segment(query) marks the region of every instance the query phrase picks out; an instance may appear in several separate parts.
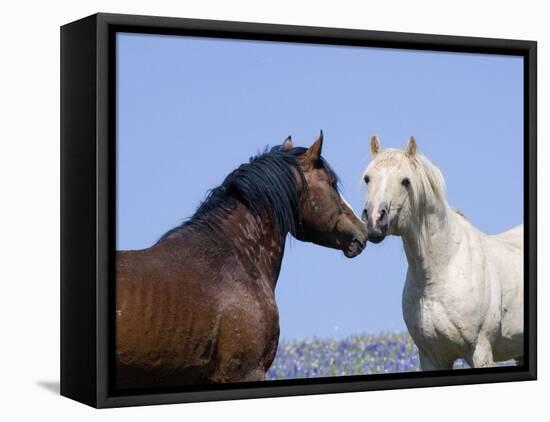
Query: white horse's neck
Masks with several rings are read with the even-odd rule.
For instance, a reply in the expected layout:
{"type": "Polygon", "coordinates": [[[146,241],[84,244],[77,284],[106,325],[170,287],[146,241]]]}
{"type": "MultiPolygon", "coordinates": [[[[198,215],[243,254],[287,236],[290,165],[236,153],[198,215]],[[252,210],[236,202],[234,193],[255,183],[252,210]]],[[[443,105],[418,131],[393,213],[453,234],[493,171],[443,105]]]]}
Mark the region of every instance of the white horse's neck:
{"type": "Polygon", "coordinates": [[[458,228],[456,224],[458,215],[449,206],[444,199],[439,203],[430,207],[425,212],[416,214],[423,217],[414,219],[409,226],[401,235],[409,267],[415,281],[420,287],[434,283],[433,274],[438,274],[450,261],[458,246],[457,239],[459,235],[458,228]]]}

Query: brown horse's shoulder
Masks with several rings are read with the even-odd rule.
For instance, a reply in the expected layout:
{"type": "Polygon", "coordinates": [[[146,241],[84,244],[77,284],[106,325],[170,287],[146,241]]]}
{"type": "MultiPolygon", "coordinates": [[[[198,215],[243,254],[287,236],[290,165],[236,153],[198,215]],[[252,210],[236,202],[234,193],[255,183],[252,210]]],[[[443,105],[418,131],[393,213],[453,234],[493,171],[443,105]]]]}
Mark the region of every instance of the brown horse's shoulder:
{"type": "Polygon", "coordinates": [[[205,236],[197,237],[191,232],[182,232],[147,249],[136,251],[121,251],[117,253],[117,361],[120,367],[133,371],[126,377],[121,375],[121,380],[138,376],[154,384],[157,375],[177,373],[188,380],[202,382],[217,380],[241,380],[258,371],[258,363],[263,374],[274,357],[279,333],[279,321],[274,292],[269,279],[260,272],[253,275],[243,268],[242,260],[230,245],[205,236]]]}

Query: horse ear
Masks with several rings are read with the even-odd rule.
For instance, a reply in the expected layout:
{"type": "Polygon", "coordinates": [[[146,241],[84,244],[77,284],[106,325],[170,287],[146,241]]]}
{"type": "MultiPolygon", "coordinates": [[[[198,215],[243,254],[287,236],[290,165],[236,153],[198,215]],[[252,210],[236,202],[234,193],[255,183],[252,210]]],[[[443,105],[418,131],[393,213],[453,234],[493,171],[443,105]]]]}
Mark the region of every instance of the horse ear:
{"type": "Polygon", "coordinates": [[[306,153],[309,161],[311,162],[315,162],[319,160],[321,156],[323,141],[323,132],[321,129],[319,138],[310,146],[306,153]]]}
{"type": "Polygon", "coordinates": [[[371,158],[375,158],[375,157],[381,150],[381,145],[379,140],[377,136],[375,135],[374,134],[371,138],[370,146],[371,158]]]}
{"type": "Polygon", "coordinates": [[[415,138],[412,136],[411,136],[406,147],[405,148],[405,154],[410,158],[414,158],[416,154],[417,148],[417,144],[415,138]]]}
{"type": "Polygon", "coordinates": [[[283,151],[287,151],[293,148],[294,148],[294,146],[290,135],[283,141],[282,145],[282,149],[283,151]]]}

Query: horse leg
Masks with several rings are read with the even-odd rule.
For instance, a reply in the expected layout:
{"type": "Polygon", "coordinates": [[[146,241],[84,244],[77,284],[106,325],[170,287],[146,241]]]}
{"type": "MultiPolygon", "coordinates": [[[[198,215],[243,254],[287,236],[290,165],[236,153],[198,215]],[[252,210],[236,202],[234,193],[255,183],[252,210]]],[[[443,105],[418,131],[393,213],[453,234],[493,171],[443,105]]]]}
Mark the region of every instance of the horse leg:
{"type": "Polygon", "coordinates": [[[436,370],[437,368],[436,366],[426,353],[419,349],[420,370],[425,371],[436,370]]]}
{"type": "Polygon", "coordinates": [[[265,380],[266,371],[271,364],[276,352],[279,333],[278,320],[274,319],[271,325],[267,324],[256,315],[252,315],[246,310],[239,307],[229,308],[222,318],[218,335],[215,369],[209,377],[211,383],[217,383],[259,381],[265,380]]]}
{"type": "Polygon", "coordinates": [[[437,370],[452,369],[454,361],[452,360],[437,358],[431,356],[423,350],[419,348],[419,353],[420,367],[422,371],[430,371],[437,370]]]}
{"type": "Polygon", "coordinates": [[[210,377],[210,383],[242,382],[265,381],[265,372],[262,368],[249,369],[245,370],[237,365],[231,364],[227,366],[221,364],[214,373],[210,377]]]}
{"type": "Polygon", "coordinates": [[[262,369],[261,368],[257,368],[248,372],[248,373],[244,375],[243,380],[244,381],[250,381],[248,382],[255,381],[264,381],[266,376],[266,372],[262,369]]]}
{"type": "Polygon", "coordinates": [[[492,347],[488,339],[484,337],[479,337],[477,343],[474,348],[473,352],[468,362],[473,368],[489,367],[494,365],[494,361],[493,356],[492,347]]]}
{"type": "Polygon", "coordinates": [[[216,355],[216,361],[215,368],[209,377],[210,382],[215,383],[239,382],[254,381],[260,381],[265,379],[265,371],[261,364],[262,350],[255,338],[248,335],[242,335],[237,337],[229,338],[222,332],[218,341],[218,349],[216,355]]]}

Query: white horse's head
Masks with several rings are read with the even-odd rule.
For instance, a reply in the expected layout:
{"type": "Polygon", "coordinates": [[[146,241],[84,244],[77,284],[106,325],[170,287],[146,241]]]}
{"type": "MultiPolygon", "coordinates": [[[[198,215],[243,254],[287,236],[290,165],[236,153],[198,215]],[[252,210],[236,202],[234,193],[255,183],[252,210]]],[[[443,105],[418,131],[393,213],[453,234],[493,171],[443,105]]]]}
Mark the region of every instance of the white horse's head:
{"type": "Polygon", "coordinates": [[[370,147],[372,160],[367,167],[363,174],[363,179],[367,186],[366,199],[362,217],[367,225],[370,241],[377,243],[381,242],[387,235],[403,235],[414,223],[418,224],[427,213],[436,212],[442,209],[441,205],[446,204],[444,181],[441,171],[426,158],[417,152],[417,145],[415,140],[412,136],[404,150],[390,149],[382,149],[378,137],[372,136],[370,147]]]}

